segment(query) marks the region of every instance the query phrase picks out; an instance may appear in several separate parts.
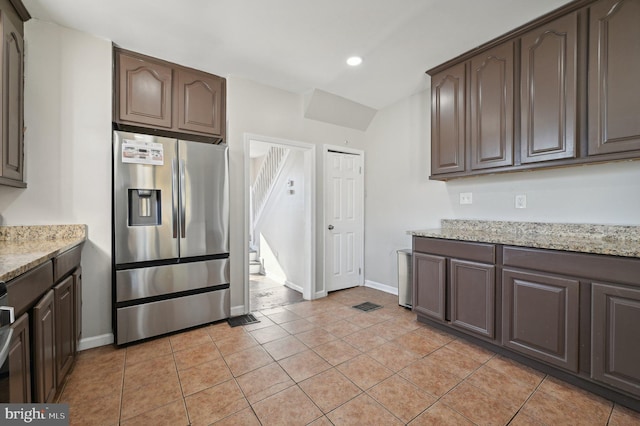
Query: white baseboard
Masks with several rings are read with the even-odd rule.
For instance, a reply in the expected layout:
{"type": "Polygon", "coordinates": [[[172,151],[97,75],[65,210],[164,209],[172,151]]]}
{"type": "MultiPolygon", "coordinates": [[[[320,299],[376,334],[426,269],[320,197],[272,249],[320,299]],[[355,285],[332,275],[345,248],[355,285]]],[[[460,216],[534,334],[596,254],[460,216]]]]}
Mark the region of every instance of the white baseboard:
{"type": "Polygon", "coordinates": [[[302,287],[298,285],[287,280],[286,280],[284,284],[285,286],[302,294],[303,292],[303,291],[302,287]]]}
{"type": "Polygon", "coordinates": [[[243,315],[245,314],[245,306],[243,305],[239,305],[237,306],[231,307],[230,312],[230,316],[233,317],[243,315]]]}
{"type": "Polygon", "coordinates": [[[327,296],[329,294],[325,291],[320,291],[315,293],[314,300],[317,299],[319,299],[327,296]]]}
{"type": "Polygon", "coordinates": [[[372,288],[388,293],[395,295],[398,295],[398,288],[384,284],[369,280],[365,280],[365,287],[369,287],[372,288]]]}
{"type": "Polygon", "coordinates": [[[78,351],[82,351],[102,346],[109,345],[114,343],[114,337],[113,333],[105,334],[81,339],[78,346],[78,351]]]}

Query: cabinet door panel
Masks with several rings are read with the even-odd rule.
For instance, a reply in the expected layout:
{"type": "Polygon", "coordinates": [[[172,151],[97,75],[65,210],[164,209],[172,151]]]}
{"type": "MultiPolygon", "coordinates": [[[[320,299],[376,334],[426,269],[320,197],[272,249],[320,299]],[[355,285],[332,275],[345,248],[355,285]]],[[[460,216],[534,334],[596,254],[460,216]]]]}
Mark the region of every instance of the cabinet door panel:
{"type": "Polygon", "coordinates": [[[55,307],[54,290],[49,290],[33,308],[34,322],[34,352],[35,398],[37,403],[47,403],[52,401],[56,393],[57,386],[56,379],[56,365],[55,342],[56,333],[55,318],[55,307]]]}
{"type": "Polygon", "coordinates": [[[638,324],[640,324],[640,290],[594,283],[592,287],[592,354],[591,375],[593,379],[606,383],[636,395],[640,397],[640,340],[638,332],[638,324]]]}
{"type": "Polygon", "coordinates": [[[640,150],[640,95],[640,48],[640,1],[602,0],[590,7],[589,53],[589,155],[640,150]]]}
{"type": "Polygon", "coordinates": [[[471,59],[471,83],[470,92],[471,114],[471,133],[470,137],[471,155],[471,166],[473,170],[513,165],[513,55],[513,41],[496,47],[471,59]]]}
{"type": "Polygon", "coordinates": [[[23,38],[5,13],[0,12],[2,16],[2,29],[3,43],[1,60],[3,64],[2,122],[2,176],[19,181],[23,181],[23,165],[24,161],[23,148],[23,38]]]}
{"type": "Polygon", "coordinates": [[[524,35],[521,41],[521,162],[525,163],[575,157],[576,115],[577,16],[575,12],[524,35]]]}
{"type": "Polygon", "coordinates": [[[126,121],[153,127],[172,128],[172,69],[168,66],[126,54],[118,51],[119,99],[119,112],[118,117],[120,121],[126,121]]]}
{"type": "Polygon", "coordinates": [[[214,135],[222,135],[225,124],[224,107],[223,103],[225,98],[224,94],[225,86],[224,79],[215,76],[202,73],[178,69],[178,129],[183,130],[214,135]]]}
{"type": "Polygon", "coordinates": [[[12,325],[13,333],[11,344],[8,357],[9,363],[9,403],[31,403],[31,375],[30,370],[31,366],[30,359],[29,328],[29,316],[26,312],[17,319],[12,325]]]}
{"type": "Polygon", "coordinates": [[[443,321],[445,320],[446,275],[446,260],[444,257],[428,255],[414,252],[413,262],[414,292],[413,298],[414,302],[413,311],[443,321]]]}
{"type": "Polygon", "coordinates": [[[540,273],[529,273],[508,269],[503,269],[503,345],[519,352],[574,372],[578,370],[579,302],[579,282],[577,281],[540,273]]]}
{"type": "Polygon", "coordinates": [[[466,83],[465,64],[460,64],[433,76],[431,81],[432,89],[431,127],[432,131],[431,138],[432,143],[431,174],[438,174],[465,171],[465,165],[465,97],[466,83]]]}
{"type": "Polygon", "coordinates": [[[75,338],[74,315],[75,308],[74,291],[74,283],[73,276],[70,276],[54,287],[55,305],[56,341],[56,374],[58,387],[60,387],[74,360],[76,338],[75,338]]]}
{"type": "Polygon", "coordinates": [[[495,266],[453,259],[450,262],[450,301],[451,323],[455,326],[487,338],[493,339],[495,334],[495,266]]]}
{"type": "Polygon", "coordinates": [[[76,342],[75,343],[75,350],[77,353],[80,342],[82,335],[82,268],[79,266],[73,274],[74,284],[74,302],[75,306],[74,319],[74,325],[75,329],[74,333],[76,342]]]}

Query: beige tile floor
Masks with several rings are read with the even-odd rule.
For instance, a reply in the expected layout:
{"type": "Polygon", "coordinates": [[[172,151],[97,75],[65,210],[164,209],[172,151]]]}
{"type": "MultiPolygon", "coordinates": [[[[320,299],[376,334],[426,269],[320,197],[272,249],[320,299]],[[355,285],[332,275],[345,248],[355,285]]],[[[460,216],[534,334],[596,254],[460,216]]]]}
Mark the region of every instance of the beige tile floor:
{"type": "Polygon", "coordinates": [[[640,425],[640,414],[417,322],[413,313],[397,306],[396,297],[371,289],[360,287],[335,293],[322,300],[298,303],[257,312],[261,323],[236,328],[220,323],[119,349],[109,346],[81,352],[58,400],[70,403],[71,425],[306,425],[392,425],[399,424],[422,425],[640,425]],[[385,306],[381,309],[363,314],[350,306],[367,300],[385,306]]]}

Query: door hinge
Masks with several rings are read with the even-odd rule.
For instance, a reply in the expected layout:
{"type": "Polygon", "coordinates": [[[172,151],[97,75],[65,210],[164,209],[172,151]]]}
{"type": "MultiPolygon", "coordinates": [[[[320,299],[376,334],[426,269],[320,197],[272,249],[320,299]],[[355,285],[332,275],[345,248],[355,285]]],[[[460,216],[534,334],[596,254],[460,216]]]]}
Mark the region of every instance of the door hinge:
{"type": "Polygon", "coordinates": [[[362,168],[360,165],[359,170],[359,174],[362,174],[362,168]]]}
{"type": "Polygon", "coordinates": [[[362,274],[361,269],[359,266],[359,275],[361,275],[362,274]]]}

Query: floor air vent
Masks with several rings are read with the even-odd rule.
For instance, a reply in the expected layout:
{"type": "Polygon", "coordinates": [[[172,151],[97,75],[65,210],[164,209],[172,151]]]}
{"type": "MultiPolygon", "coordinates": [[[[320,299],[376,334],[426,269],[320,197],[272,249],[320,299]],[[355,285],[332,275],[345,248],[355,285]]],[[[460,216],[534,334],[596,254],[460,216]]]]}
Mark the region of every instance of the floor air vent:
{"type": "Polygon", "coordinates": [[[254,315],[250,314],[245,314],[247,315],[243,315],[234,317],[228,319],[228,324],[232,327],[241,326],[260,322],[254,315]]]}
{"type": "Polygon", "coordinates": [[[353,306],[353,308],[366,312],[382,308],[382,306],[369,302],[365,302],[358,305],[353,306]]]}

